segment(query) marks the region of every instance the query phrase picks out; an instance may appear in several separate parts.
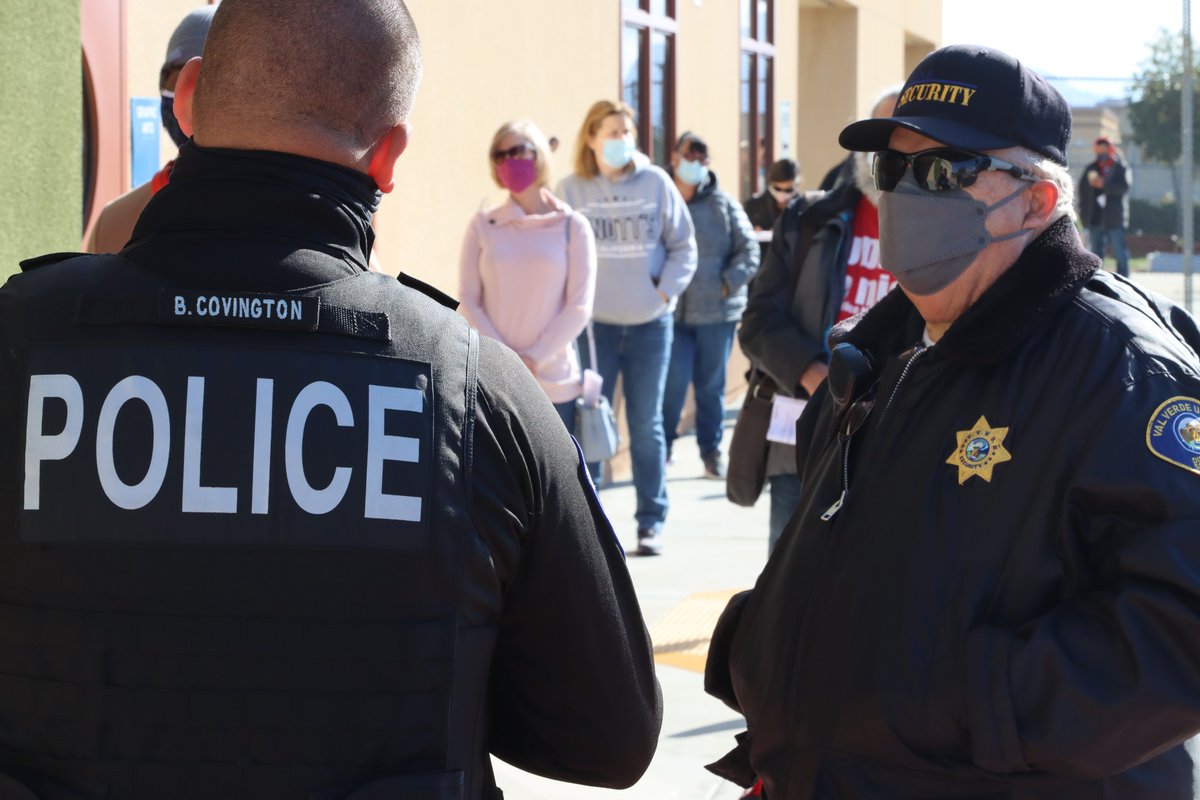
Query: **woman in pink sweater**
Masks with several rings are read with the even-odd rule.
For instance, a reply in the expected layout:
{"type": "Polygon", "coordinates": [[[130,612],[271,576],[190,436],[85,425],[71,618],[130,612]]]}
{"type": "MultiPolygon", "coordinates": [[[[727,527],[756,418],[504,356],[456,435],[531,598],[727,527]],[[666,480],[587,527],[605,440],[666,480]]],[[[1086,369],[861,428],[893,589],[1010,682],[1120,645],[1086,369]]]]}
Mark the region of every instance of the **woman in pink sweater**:
{"type": "Polygon", "coordinates": [[[581,395],[581,373],[574,342],[591,317],[596,271],[596,255],[593,233],[587,220],[548,191],[550,148],[543,133],[530,121],[507,122],[495,133],[490,150],[491,174],[497,184],[511,193],[502,205],[479,212],[468,226],[460,261],[460,312],[481,332],[511,347],[535,376],[572,434],[575,429],[575,400],[581,395]]]}

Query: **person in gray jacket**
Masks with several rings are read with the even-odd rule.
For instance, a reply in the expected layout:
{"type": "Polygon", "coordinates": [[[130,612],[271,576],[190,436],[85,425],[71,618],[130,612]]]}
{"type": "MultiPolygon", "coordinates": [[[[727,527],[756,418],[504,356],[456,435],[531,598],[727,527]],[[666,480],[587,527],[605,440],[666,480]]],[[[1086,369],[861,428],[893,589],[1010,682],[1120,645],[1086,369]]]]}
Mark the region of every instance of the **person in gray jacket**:
{"type": "MultiPolygon", "coordinates": [[[[557,195],[588,219],[596,236],[597,270],[593,320],[597,364],[591,365],[603,378],[603,392],[611,402],[618,375],[622,376],[634,484],[637,497],[636,517],[639,555],[660,555],[662,546],[661,534],[668,508],[665,477],[666,446],[662,414],[663,396],[673,331],[673,310],[696,270],[697,254],[692,222],[687,207],[670,177],[636,149],[633,109],[619,101],[600,100],[589,109],[576,142],[575,173],[562,180],[557,195]]],[[[598,473],[600,464],[588,464],[594,478],[598,473]]],[[[580,349],[583,354],[589,350],[585,339],[580,349]]]]}
{"type": "Polygon", "coordinates": [[[708,145],[694,133],[686,132],[679,138],[672,156],[672,177],[686,204],[694,225],[698,252],[698,270],[676,306],[672,349],[663,403],[663,416],[669,461],[689,383],[694,386],[696,411],[696,438],[707,479],[725,479],[725,468],[720,449],[723,422],[726,369],[737,324],[747,304],[747,286],[759,267],[760,253],[749,219],[738,200],[718,188],[717,176],[709,168],[708,145]]]}

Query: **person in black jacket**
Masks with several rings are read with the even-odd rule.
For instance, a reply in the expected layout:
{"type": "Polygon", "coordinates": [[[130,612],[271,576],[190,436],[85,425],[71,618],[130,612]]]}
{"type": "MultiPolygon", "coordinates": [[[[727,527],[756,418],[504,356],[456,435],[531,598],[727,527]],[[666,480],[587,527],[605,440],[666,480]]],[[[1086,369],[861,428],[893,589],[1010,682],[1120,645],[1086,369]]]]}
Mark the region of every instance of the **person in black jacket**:
{"type": "Polygon", "coordinates": [[[901,94],[894,118],[855,122],[839,138],[850,150],[875,151],[883,258],[901,286],[863,315],[834,328],[829,377],[799,421],[797,439],[806,443],[803,502],[753,590],[732,600],[715,631],[706,678],[708,690],[744,712],[749,730],[714,769],[746,786],[759,777],[769,798],[1063,800],[1193,800],[1193,760],[1183,743],[1200,729],[1200,330],[1185,311],[1107,271],[1082,247],[1072,221],[1072,181],[1065,169],[1070,136],[1070,107],[1044,79],[996,50],[957,46],[937,50],[918,65],[901,94]]]}
{"type": "Polygon", "coordinates": [[[118,255],[54,255],[26,262],[0,292],[0,418],[6,446],[0,459],[0,709],[0,796],[52,800],[221,800],[497,798],[488,751],[520,767],[561,780],[618,788],[637,782],[654,752],[662,715],[650,644],[618,542],[589,483],[579,453],[545,395],[514,353],[471,330],[447,298],[413,280],[368,272],[372,217],[404,147],[422,60],[415,27],[401,0],[223,0],[213,20],[203,59],[189,60],[178,79],[175,109],[186,134],[171,181],[147,205],[127,246],[118,255]]]}
{"type": "MultiPolygon", "coordinates": [[[[755,231],[760,233],[773,231],[776,221],[792,199],[797,195],[798,187],[801,177],[798,164],[793,159],[781,159],[774,162],[766,172],[767,188],[743,202],[743,208],[755,231]]],[[[769,241],[760,241],[760,260],[766,257],[770,245],[769,241]]]]}
{"type": "MultiPolygon", "coordinates": [[[[825,338],[836,321],[850,317],[874,304],[896,284],[879,260],[877,204],[881,193],[873,187],[867,154],[855,154],[853,178],[828,194],[808,192],[789,203],[780,219],[761,270],[752,285],[739,336],[739,344],[755,368],[767,374],[775,387],[772,412],[795,419],[806,401],[824,378],[828,357],[825,338]]],[[[785,434],[766,443],[766,476],[770,487],[769,550],[773,548],[799,501],[801,488],[795,443],[785,434]]],[[[872,109],[873,118],[891,115],[899,91],[892,88],[879,97],[872,109]]]]}
{"type": "Polygon", "coordinates": [[[1106,240],[1117,263],[1117,274],[1129,277],[1128,249],[1126,239],[1129,215],[1128,191],[1130,187],[1129,168],[1113,143],[1108,137],[1098,137],[1092,147],[1097,158],[1085,167],[1079,186],[1079,208],[1083,223],[1088,232],[1090,248],[1100,259],[1104,257],[1106,240]]]}

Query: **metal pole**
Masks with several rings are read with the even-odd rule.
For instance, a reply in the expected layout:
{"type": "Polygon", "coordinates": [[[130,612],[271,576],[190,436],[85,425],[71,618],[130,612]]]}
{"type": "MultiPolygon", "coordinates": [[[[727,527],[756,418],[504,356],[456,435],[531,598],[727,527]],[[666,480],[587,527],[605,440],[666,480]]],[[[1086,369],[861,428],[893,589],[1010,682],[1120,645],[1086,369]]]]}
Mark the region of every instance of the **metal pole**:
{"type": "Polygon", "coordinates": [[[1183,0],[1183,67],[1181,101],[1182,179],[1180,205],[1182,213],[1184,288],[1184,305],[1190,313],[1193,307],[1193,264],[1194,242],[1193,219],[1194,158],[1193,147],[1193,60],[1191,30],[1191,0],[1183,0]]]}

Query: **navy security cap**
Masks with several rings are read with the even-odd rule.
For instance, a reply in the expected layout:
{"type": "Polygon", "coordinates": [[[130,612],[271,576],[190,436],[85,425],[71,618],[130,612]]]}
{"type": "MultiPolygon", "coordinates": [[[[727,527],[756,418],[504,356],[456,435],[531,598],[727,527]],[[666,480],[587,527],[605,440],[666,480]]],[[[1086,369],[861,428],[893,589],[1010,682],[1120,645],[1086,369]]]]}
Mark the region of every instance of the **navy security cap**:
{"type": "Polygon", "coordinates": [[[889,135],[900,126],[952,147],[979,151],[1023,146],[1065,167],[1071,128],[1070,108],[1062,95],[1038,75],[1007,54],[978,46],[954,45],[934,51],[915,68],[902,89],[893,117],[860,120],[843,129],[838,141],[843,148],[854,151],[880,151],[888,148],[889,135]]]}

